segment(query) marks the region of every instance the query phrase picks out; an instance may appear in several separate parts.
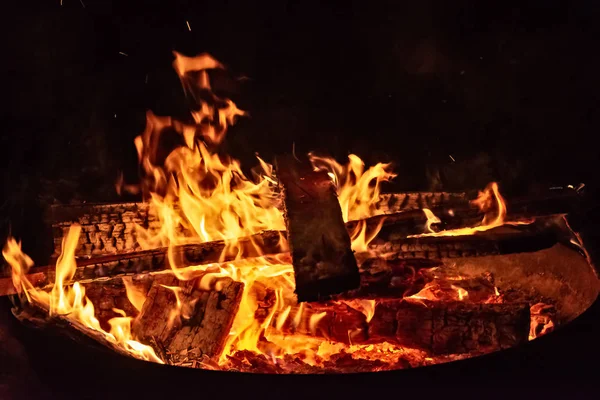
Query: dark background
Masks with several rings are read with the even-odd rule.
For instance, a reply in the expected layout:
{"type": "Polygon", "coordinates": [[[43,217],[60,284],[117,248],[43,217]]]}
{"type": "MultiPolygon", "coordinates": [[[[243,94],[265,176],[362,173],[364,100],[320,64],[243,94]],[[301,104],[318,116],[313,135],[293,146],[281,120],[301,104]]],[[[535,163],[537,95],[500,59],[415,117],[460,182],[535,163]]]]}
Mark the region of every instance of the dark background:
{"type": "Polygon", "coordinates": [[[31,226],[39,219],[39,202],[117,201],[113,183],[121,169],[129,181],[135,181],[138,167],[132,139],[143,130],[145,110],[152,109],[159,115],[183,115],[186,111],[183,91],[171,66],[173,49],[188,55],[209,52],[228,66],[232,78],[228,85],[215,85],[251,114],[231,129],[223,149],[250,167],[256,164],[255,151],[267,160],[282,152],[317,150],[343,160],[351,151],[370,163],[393,160],[398,176],[392,190],[458,190],[483,187],[490,180],[499,180],[503,193],[524,192],[536,187],[585,183],[594,189],[599,155],[595,140],[600,119],[598,35],[598,9],[593,2],[529,1],[376,2],[352,1],[330,2],[244,1],[99,1],[59,0],[18,2],[4,17],[4,85],[8,106],[2,136],[3,199],[4,233],[11,224],[13,233],[34,242],[31,226]]]}
{"type": "Polygon", "coordinates": [[[186,111],[184,95],[171,63],[173,49],[191,56],[206,51],[228,66],[232,78],[214,86],[252,114],[230,130],[223,149],[251,168],[255,151],[268,161],[281,152],[318,150],[343,160],[351,151],[370,163],[392,160],[399,175],[389,190],[458,190],[483,187],[490,179],[499,181],[504,194],[522,193],[552,186],[585,183],[588,198],[580,227],[590,226],[598,220],[597,198],[599,153],[596,138],[600,121],[598,34],[599,9],[593,1],[453,1],[385,2],[347,1],[320,3],[305,1],[99,1],[59,0],[16,2],[5,7],[2,24],[4,114],[0,148],[2,237],[10,231],[24,241],[24,249],[41,261],[50,251],[41,241],[43,207],[52,202],[118,201],[113,184],[120,170],[133,182],[138,166],[132,139],[143,130],[145,110],[152,109],[159,115],[183,115],[186,111]]]}

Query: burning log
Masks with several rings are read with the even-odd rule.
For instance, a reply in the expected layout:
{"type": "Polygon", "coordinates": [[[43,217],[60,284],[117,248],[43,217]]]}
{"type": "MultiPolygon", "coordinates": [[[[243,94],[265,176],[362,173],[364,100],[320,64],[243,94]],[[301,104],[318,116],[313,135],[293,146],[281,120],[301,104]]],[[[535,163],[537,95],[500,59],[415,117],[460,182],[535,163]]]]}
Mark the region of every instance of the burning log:
{"type": "Polygon", "coordinates": [[[365,314],[346,304],[338,302],[320,302],[316,303],[302,303],[298,306],[292,307],[288,312],[279,315],[287,318],[276,319],[273,323],[279,331],[285,334],[301,334],[324,338],[331,341],[347,344],[358,343],[364,343],[367,339],[367,320],[365,314]]]}
{"type": "Polygon", "coordinates": [[[181,283],[171,274],[160,276],[154,280],[140,314],[133,324],[133,331],[140,340],[153,343],[156,350],[173,363],[180,363],[185,357],[189,360],[200,360],[204,357],[212,358],[220,355],[223,349],[241,300],[244,284],[227,278],[219,279],[211,290],[205,290],[201,277],[181,283]]]}
{"type": "Polygon", "coordinates": [[[101,327],[108,331],[110,330],[109,320],[116,317],[122,316],[117,310],[124,311],[126,315],[133,317],[137,316],[139,304],[133,304],[128,297],[126,284],[124,283],[124,279],[130,279],[131,287],[138,292],[140,297],[145,297],[154,278],[153,276],[147,274],[135,276],[135,281],[129,277],[124,277],[114,278],[107,281],[98,281],[82,284],[85,288],[85,293],[88,298],[95,305],[95,316],[99,320],[101,327]]]}
{"type": "MultiPolygon", "coordinates": [[[[467,236],[419,237],[387,241],[378,237],[369,245],[369,249],[383,258],[391,257],[397,259],[423,259],[436,260],[450,258],[505,254],[535,251],[550,247],[558,241],[552,225],[553,220],[539,219],[534,224],[503,233],[498,233],[499,228],[467,236]]],[[[77,268],[73,280],[83,282],[123,275],[130,275],[169,270],[171,266],[168,261],[166,248],[77,260],[77,268]]],[[[172,250],[172,254],[179,260],[177,267],[229,261],[234,260],[238,254],[222,254],[227,245],[222,241],[179,246],[172,250]]],[[[283,256],[287,254],[281,244],[281,233],[277,231],[266,231],[248,238],[240,239],[239,247],[243,258],[257,257],[266,254],[283,256]]],[[[43,287],[54,281],[54,266],[32,268],[26,277],[37,287],[43,287]]],[[[0,277],[0,296],[16,294],[10,274],[0,277]]]]}
{"type": "MultiPolygon", "coordinates": [[[[62,240],[71,224],[76,223],[82,226],[83,234],[76,251],[77,256],[95,256],[136,251],[140,250],[136,236],[135,227],[136,223],[146,229],[155,227],[160,228],[160,223],[150,211],[150,204],[140,202],[138,203],[88,204],[72,205],[51,205],[47,212],[46,222],[53,227],[54,249],[54,257],[60,255],[62,240]]],[[[425,208],[434,208],[441,207],[450,208],[468,203],[466,193],[424,192],[422,193],[405,193],[383,194],[376,205],[377,213],[382,214],[390,214],[425,208]]]]}
{"type": "Polygon", "coordinates": [[[406,238],[391,240],[386,240],[378,237],[371,242],[369,246],[370,250],[380,254],[392,254],[400,258],[417,258],[436,259],[477,256],[505,254],[536,251],[550,247],[558,242],[557,234],[552,225],[555,220],[542,218],[531,224],[511,229],[504,229],[500,227],[483,232],[478,232],[472,235],[450,236],[430,236],[406,238]]]}
{"type": "MultiPolygon", "coordinates": [[[[113,204],[52,205],[48,211],[47,222],[52,225],[55,251],[53,257],[57,257],[60,252],[62,240],[72,223],[79,223],[83,230],[76,252],[76,256],[100,256],[139,251],[135,229],[136,223],[146,229],[159,228],[161,224],[149,210],[149,203],[119,203],[113,204]]],[[[422,193],[403,193],[383,194],[375,207],[377,215],[366,219],[367,227],[374,227],[381,223],[383,217],[385,216],[379,237],[392,240],[410,235],[426,232],[427,218],[421,209],[429,208],[442,222],[433,224],[436,229],[451,229],[472,226],[479,223],[483,217],[483,213],[470,204],[470,197],[467,193],[424,192],[422,193]]],[[[544,196],[507,199],[508,220],[519,220],[536,217],[568,213],[577,203],[579,196],[575,190],[565,190],[558,193],[554,191],[544,196]]],[[[359,221],[350,221],[346,225],[350,232],[355,228],[359,221]]]]}
{"type": "MultiPolygon", "coordinates": [[[[100,257],[77,259],[77,267],[72,281],[89,282],[99,279],[124,275],[133,275],[163,271],[171,269],[166,247],[123,254],[104,255],[100,257]]],[[[281,247],[281,234],[277,231],[265,231],[251,237],[239,239],[235,253],[229,254],[225,251],[228,247],[224,241],[218,241],[178,246],[171,250],[171,255],[180,263],[178,267],[229,261],[233,260],[240,255],[244,258],[258,257],[264,254],[277,254],[287,250],[281,247]]],[[[55,277],[55,270],[54,266],[33,267],[26,276],[37,287],[43,287],[53,282],[55,277]]],[[[0,296],[16,294],[10,275],[0,278],[0,296]]]]}
{"type": "Polygon", "coordinates": [[[350,237],[344,223],[341,210],[332,180],[325,171],[313,171],[309,163],[301,163],[289,156],[277,160],[278,177],[283,188],[284,203],[285,207],[284,213],[295,274],[296,291],[299,301],[316,300],[321,297],[357,288],[360,282],[357,264],[351,246],[350,237]]]}
{"type": "Polygon", "coordinates": [[[478,350],[487,351],[508,348],[527,341],[530,328],[530,314],[529,303],[489,304],[476,304],[464,302],[438,302],[423,300],[407,299],[401,300],[383,301],[377,304],[373,318],[369,325],[368,338],[372,342],[389,341],[405,346],[424,349],[436,354],[464,353],[478,350]]]}

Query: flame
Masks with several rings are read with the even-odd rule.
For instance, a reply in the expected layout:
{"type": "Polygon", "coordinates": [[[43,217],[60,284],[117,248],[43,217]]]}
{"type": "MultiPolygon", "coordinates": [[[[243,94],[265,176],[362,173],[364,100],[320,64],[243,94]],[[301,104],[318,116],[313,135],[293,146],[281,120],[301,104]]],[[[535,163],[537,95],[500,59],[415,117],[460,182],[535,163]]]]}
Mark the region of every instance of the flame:
{"type": "Polygon", "coordinates": [[[2,253],[5,259],[12,268],[13,283],[23,302],[30,303],[47,310],[50,316],[60,316],[84,326],[100,334],[109,342],[119,347],[134,357],[159,363],[163,363],[151,347],[136,341],[131,332],[131,322],[132,318],[127,316],[114,318],[109,321],[110,331],[104,331],[95,315],[94,305],[85,295],[85,288],[77,282],[68,287],[69,281],[73,278],[76,268],[74,253],[78,242],[81,229],[80,225],[72,225],[67,235],[63,241],[62,252],[57,261],[55,282],[49,291],[35,288],[25,275],[34,262],[21,250],[21,244],[16,242],[14,238],[9,237],[2,253]]]}
{"type": "Polygon", "coordinates": [[[142,310],[143,305],[146,299],[146,295],[140,290],[133,285],[132,278],[128,276],[126,276],[121,278],[126,290],[126,294],[128,299],[138,312],[142,310]]]}
{"type": "Polygon", "coordinates": [[[440,223],[441,221],[438,217],[434,215],[434,213],[430,210],[426,208],[421,209],[424,213],[427,219],[426,226],[426,228],[429,233],[433,233],[435,232],[432,228],[431,226],[436,223],[440,223]]]}
{"type": "Polygon", "coordinates": [[[379,163],[369,168],[365,172],[365,163],[357,156],[351,153],[348,157],[349,161],[347,165],[342,165],[336,162],[333,158],[327,157],[319,157],[310,152],[309,157],[313,165],[316,170],[326,170],[336,185],[339,200],[342,210],[344,221],[359,220],[373,216],[377,208],[377,204],[380,200],[381,183],[390,180],[396,176],[391,170],[391,164],[379,163]]]}
{"type": "Polygon", "coordinates": [[[471,235],[477,232],[481,232],[504,225],[507,212],[505,200],[499,191],[497,182],[492,182],[482,191],[480,191],[476,199],[471,201],[471,204],[476,206],[485,214],[480,226],[462,228],[435,232],[431,228],[431,224],[440,222],[439,218],[432,213],[431,210],[423,209],[428,220],[427,227],[430,232],[417,235],[408,235],[409,238],[415,237],[436,236],[454,236],[471,235]]]}
{"type": "MultiPolygon", "coordinates": [[[[206,54],[195,57],[187,57],[175,52],[174,67],[182,83],[186,96],[194,102],[193,118],[195,125],[184,124],[169,117],[159,117],[148,111],[146,129],[135,141],[141,166],[146,175],[145,187],[150,203],[150,213],[157,216],[159,228],[147,229],[137,226],[138,240],[143,249],[168,247],[168,262],[179,280],[189,280],[201,273],[203,282],[228,277],[245,284],[240,307],[219,362],[224,362],[237,351],[248,350],[273,358],[289,353],[303,352],[314,358],[322,341],[295,334],[293,340],[280,330],[289,321],[297,328],[301,321],[308,321],[308,330],[313,333],[324,315],[305,316],[306,311],[302,303],[296,308],[295,285],[293,268],[288,259],[282,260],[264,257],[248,259],[240,255],[239,239],[266,230],[285,230],[283,215],[278,208],[277,180],[272,166],[260,158],[251,180],[244,174],[238,161],[217,154],[212,146],[221,142],[229,126],[233,125],[237,116],[245,115],[231,100],[218,98],[212,93],[207,69],[224,69],[223,65],[206,54]],[[237,255],[237,261],[227,263],[192,266],[185,265],[173,249],[178,245],[204,242],[224,239],[226,246],[224,253],[237,255]],[[180,135],[182,143],[161,159],[159,142],[162,134],[169,129],[180,135]],[[269,307],[267,315],[260,319],[255,317],[259,304],[259,292],[264,286],[275,294],[274,304],[269,307]],[[265,339],[273,345],[266,350],[261,343],[265,339]]],[[[374,215],[380,195],[380,184],[394,177],[389,164],[380,163],[365,170],[365,165],[357,155],[350,155],[348,165],[337,164],[333,159],[309,155],[314,168],[327,170],[335,183],[344,220],[365,218],[374,215]]],[[[369,243],[381,228],[382,221],[375,227],[367,229],[367,224],[361,221],[352,233],[352,248],[356,251],[366,251],[369,243]]],[[[182,313],[180,301],[168,322],[173,323],[182,313]]],[[[177,297],[181,289],[172,287],[177,297]]],[[[375,311],[372,303],[370,313],[375,311]]],[[[287,247],[283,240],[282,248],[287,247]]]]}

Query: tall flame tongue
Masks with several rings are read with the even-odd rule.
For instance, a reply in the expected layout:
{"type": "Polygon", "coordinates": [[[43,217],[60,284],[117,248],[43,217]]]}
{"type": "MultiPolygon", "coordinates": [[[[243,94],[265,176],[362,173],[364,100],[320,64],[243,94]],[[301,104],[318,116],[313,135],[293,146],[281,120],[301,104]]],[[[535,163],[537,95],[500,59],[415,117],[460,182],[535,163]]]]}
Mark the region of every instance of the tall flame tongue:
{"type": "Polygon", "coordinates": [[[101,334],[107,341],[121,348],[133,356],[140,359],[162,363],[161,359],[157,356],[152,348],[137,341],[131,335],[131,317],[126,317],[122,310],[114,310],[125,316],[109,319],[110,331],[104,330],[95,316],[93,303],[85,296],[85,288],[76,281],[72,286],[68,286],[68,282],[73,278],[76,268],[74,253],[79,237],[81,227],[77,225],[72,225],[63,243],[62,253],[57,262],[55,282],[49,291],[35,288],[25,275],[34,262],[21,250],[21,246],[13,237],[9,238],[2,252],[3,256],[12,268],[13,283],[23,301],[29,302],[47,310],[50,316],[61,316],[78,323],[101,334]]]}

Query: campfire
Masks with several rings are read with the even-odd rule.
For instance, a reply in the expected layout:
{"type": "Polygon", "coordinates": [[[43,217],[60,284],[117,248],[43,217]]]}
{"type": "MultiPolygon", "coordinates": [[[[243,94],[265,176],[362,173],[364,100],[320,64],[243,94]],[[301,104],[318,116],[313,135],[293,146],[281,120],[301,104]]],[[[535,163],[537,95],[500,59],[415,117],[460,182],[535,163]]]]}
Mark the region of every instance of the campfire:
{"type": "Polygon", "coordinates": [[[570,186],[533,198],[504,198],[496,182],[474,193],[382,193],[382,184],[397,177],[389,163],[367,167],[357,155],[350,155],[344,165],[327,156],[288,154],[277,158],[273,165],[258,157],[250,178],[238,161],[220,153],[228,129],[247,113],[211,90],[211,71],[225,66],[206,53],[192,58],[175,53],[174,67],[190,105],[190,119],[183,120],[147,113],[146,130],[135,140],[142,178],[138,184],[117,180],[116,191],[143,195],[143,203],[53,205],[49,219],[54,229],[55,265],[37,268],[12,237],[2,251],[11,271],[0,280],[0,295],[14,295],[19,301],[13,313],[24,322],[60,331],[81,341],[98,343],[124,355],[158,363],[194,368],[265,373],[332,373],[404,369],[464,359],[520,345],[548,333],[578,316],[594,301],[598,290],[597,280],[579,236],[570,229],[565,216],[578,200],[579,192],[570,186]],[[570,274],[579,276],[574,283],[565,283],[570,274]]]}

